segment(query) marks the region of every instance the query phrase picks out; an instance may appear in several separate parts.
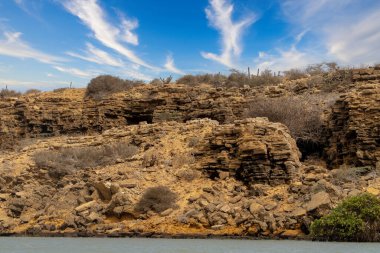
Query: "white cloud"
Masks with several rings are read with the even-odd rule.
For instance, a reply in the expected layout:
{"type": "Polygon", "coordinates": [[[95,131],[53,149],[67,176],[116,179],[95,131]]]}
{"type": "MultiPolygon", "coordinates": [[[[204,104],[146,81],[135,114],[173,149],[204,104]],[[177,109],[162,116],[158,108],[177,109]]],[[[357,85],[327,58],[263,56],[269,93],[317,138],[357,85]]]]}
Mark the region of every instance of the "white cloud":
{"type": "Polygon", "coordinates": [[[138,36],[132,31],[138,28],[138,21],[136,20],[130,20],[126,19],[122,14],[121,16],[121,24],[122,24],[121,28],[122,30],[121,37],[124,41],[133,45],[138,45],[139,43],[138,36]]]}
{"type": "Polygon", "coordinates": [[[262,70],[269,69],[275,71],[282,71],[291,69],[296,68],[303,68],[311,63],[315,63],[319,61],[318,57],[311,52],[304,52],[297,49],[294,44],[290,49],[286,50],[276,49],[277,52],[272,54],[261,52],[259,53],[259,57],[255,59],[256,67],[262,70]]]}
{"type": "Polygon", "coordinates": [[[53,64],[64,60],[64,59],[44,53],[38,50],[33,48],[21,39],[21,32],[4,32],[4,39],[0,41],[0,55],[9,56],[24,59],[33,59],[44,63],[53,64]]]}
{"type": "Polygon", "coordinates": [[[140,72],[135,71],[128,68],[129,69],[123,68],[125,69],[122,69],[116,73],[119,76],[127,76],[125,77],[136,79],[136,80],[149,81],[153,79],[152,77],[147,75],[140,72]]]}
{"type": "MultiPolygon", "coordinates": [[[[10,89],[20,91],[24,91],[30,89],[35,89],[50,90],[58,87],[64,85],[67,87],[68,83],[69,82],[61,81],[26,81],[22,80],[8,79],[0,78],[0,83],[5,85],[10,89]]],[[[0,85],[0,89],[3,88],[0,85]]]]}
{"type": "Polygon", "coordinates": [[[39,14],[42,6],[42,2],[39,0],[40,1],[34,0],[14,0],[14,2],[19,8],[30,16],[42,22],[43,21],[39,14]]]}
{"type": "Polygon", "coordinates": [[[119,29],[107,21],[106,16],[103,10],[99,5],[97,0],[65,0],[63,3],[64,7],[71,13],[76,16],[93,32],[96,39],[106,46],[114,50],[127,58],[132,62],[148,68],[154,68],[141,59],[131,50],[122,44],[121,41],[128,41],[136,44],[137,35],[132,34],[132,30],[136,28],[136,25],[132,26],[124,19],[123,29],[119,29]]]}
{"type": "Polygon", "coordinates": [[[81,55],[73,52],[67,52],[68,55],[87,61],[96,63],[102,65],[107,65],[117,67],[122,67],[125,65],[124,64],[120,59],[116,59],[106,52],[99,49],[95,47],[92,44],[88,43],[86,45],[87,49],[85,55],[81,55]]]}
{"type": "Polygon", "coordinates": [[[222,51],[221,55],[217,55],[213,53],[209,53],[203,52],[201,53],[204,58],[216,61],[220,63],[229,67],[233,67],[235,58],[236,58],[240,55],[242,51],[241,38],[244,30],[254,23],[255,19],[256,19],[254,15],[250,15],[245,17],[241,20],[236,22],[233,21],[233,17],[234,6],[227,0],[209,0],[210,5],[206,9],[206,14],[211,26],[218,30],[222,38],[222,51]]]}
{"type": "Polygon", "coordinates": [[[325,50],[324,54],[332,60],[342,64],[356,65],[363,64],[372,64],[379,61],[380,57],[380,50],[378,45],[380,44],[380,2],[377,0],[363,0],[359,1],[351,0],[319,0],[321,1],[307,0],[302,1],[296,0],[286,0],[281,2],[287,20],[295,25],[295,29],[306,29],[320,40],[317,42],[322,44],[325,50]]]}
{"type": "Polygon", "coordinates": [[[75,76],[81,78],[89,78],[97,75],[96,74],[96,73],[89,71],[84,71],[74,68],[69,68],[58,66],[54,66],[55,69],[61,72],[75,76]]]}
{"type": "Polygon", "coordinates": [[[338,24],[332,24],[328,31],[325,30],[326,36],[326,45],[329,53],[345,64],[369,64],[378,63],[380,60],[380,8],[367,15],[357,22],[346,22],[343,29],[339,29],[338,24]]]}
{"type": "Polygon", "coordinates": [[[258,57],[254,61],[256,65],[255,67],[262,70],[269,69],[275,71],[283,71],[292,69],[296,68],[301,69],[305,67],[310,64],[315,63],[322,62],[327,59],[323,59],[323,55],[319,54],[312,50],[306,49],[301,50],[297,48],[298,45],[309,30],[305,30],[298,34],[294,38],[294,43],[288,49],[284,49],[278,48],[273,52],[259,52],[258,57]]]}
{"type": "Polygon", "coordinates": [[[185,75],[185,72],[184,72],[176,67],[174,63],[174,59],[173,59],[172,55],[169,54],[167,57],[165,65],[164,65],[167,70],[172,73],[181,75],[185,75]]]}

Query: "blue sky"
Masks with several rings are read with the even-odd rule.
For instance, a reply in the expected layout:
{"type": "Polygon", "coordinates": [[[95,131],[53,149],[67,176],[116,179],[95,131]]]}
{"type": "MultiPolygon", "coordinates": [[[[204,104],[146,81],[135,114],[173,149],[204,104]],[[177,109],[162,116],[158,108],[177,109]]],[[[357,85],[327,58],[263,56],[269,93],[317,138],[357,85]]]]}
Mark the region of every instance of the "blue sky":
{"type": "Polygon", "coordinates": [[[164,77],[171,75],[178,77],[184,74],[194,74],[206,72],[220,72],[227,73],[230,68],[244,70],[249,66],[253,69],[270,69],[277,71],[304,67],[310,64],[325,61],[335,61],[343,65],[357,66],[374,64],[380,62],[380,1],[375,0],[194,0],[33,0],[0,0],[0,89],[6,85],[10,88],[18,90],[33,88],[44,90],[67,86],[72,81],[74,87],[85,87],[90,79],[100,74],[112,74],[123,78],[149,80],[156,77],[164,77]]]}

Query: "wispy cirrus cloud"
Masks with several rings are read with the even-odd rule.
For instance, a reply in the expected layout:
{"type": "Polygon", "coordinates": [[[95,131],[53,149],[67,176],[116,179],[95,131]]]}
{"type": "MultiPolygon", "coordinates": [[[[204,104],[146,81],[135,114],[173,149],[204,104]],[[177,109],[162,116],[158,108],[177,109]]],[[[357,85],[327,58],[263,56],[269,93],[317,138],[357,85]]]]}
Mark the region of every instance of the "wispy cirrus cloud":
{"type": "Polygon", "coordinates": [[[175,66],[173,57],[170,53],[167,57],[165,65],[164,64],[165,69],[172,73],[182,75],[186,74],[185,73],[185,72],[179,69],[175,66]]]}
{"type": "Polygon", "coordinates": [[[298,34],[294,38],[294,42],[287,49],[277,48],[269,52],[259,52],[259,56],[255,59],[254,58],[255,67],[261,69],[261,70],[268,69],[275,71],[282,71],[297,68],[303,68],[312,63],[323,61],[323,57],[312,50],[304,49],[299,49],[298,44],[302,41],[303,37],[307,34],[308,30],[305,30],[298,34]]]}
{"type": "Polygon", "coordinates": [[[105,46],[114,50],[128,59],[133,63],[152,69],[154,68],[140,58],[130,49],[125,46],[122,42],[127,42],[134,45],[138,44],[137,35],[132,32],[137,26],[136,21],[129,21],[124,17],[122,20],[122,27],[116,27],[107,20],[105,11],[102,9],[97,0],[64,0],[63,5],[67,11],[76,16],[93,32],[95,38],[105,46]]]}
{"type": "Polygon", "coordinates": [[[135,32],[134,34],[134,30],[138,28],[139,24],[137,19],[127,19],[125,15],[120,12],[118,14],[121,21],[121,39],[126,42],[136,46],[140,43],[139,42],[138,36],[135,32]]]}
{"type": "Polygon", "coordinates": [[[376,0],[364,0],[360,1],[350,0],[322,0],[318,1],[308,0],[301,1],[297,0],[286,0],[281,2],[283,11],[287,20],[294,25],[294,29],[307,29],[319,39],[319,43],[325,48],[324,54],[331,59],[339,62],[339,63],[356,65],[361,64],[371,64],[380,60],[380,51],[378,46],[380,43],[380,2],[376,0]]]}
{"type": "Polygon", "coordinates": [[[72,52],[67,52],[66,54],[70,56],[84,60],[102,65],[107,65],[115,67],[123,67],[124,63],[119,59],[115,58],[106,52],[97,48],[90,43],[86,43],[86,50],[83,54],[85,55],[72,52]]]}
{"type": "Polygon", "coordinates": [[[209,0],[209,5],[206,9],[206,14],[208,19],[211,26],[217,30],[218,30],[221,36],[222,44],[222,51],[220,55],[218,55],[213,53],[205,52],[200,53],[204,58],[216,61],[228,67],[234,67],[234,60],[240,55],[242,51],[241,38],[245,29],[255,22],[256,18],[255,15],[251,14],[245,17],[240,20],[235,22],[233,19],[234,5],[227,0],[209,0]]]}
{"type": "Polygon", "coordinates": [[[7,31],[3,33],[4,39],[0,40],[0,55],[2,55],[24,59],[33,59],[40,62],[44,63],[53,64],[60,62],[65,61],[65,60],[59,57],[54,56],[35,49],[21,39],[22,33],[18,32],[7,32],[7,31]]]}
{"type": "Polygon", "coordinates": [[[23,91],[30,89],[34,89],[37,87],[40,89],[46,90],[50,90],[54,88],[56,88],[62,85],[66,85],[70,84],[66,81],[61,81],[57,80],[51,81],[53,80],[45,81],[38,81],[40,80],[34,81],[29,81],[12,79],[0,78],[0,82],[8,87],[8,89],[23,91]]]}
{"type": "Polygon", "coordinates": [[[286,50],[281,49],[277,49],[275,53],[260,52],[258,57],[255,59],[256,67],[262,70],[269,69],[275,71],[282,71],[297,68],[303,68],[312,63],[315,63],[321,60],[318,56],[314,55],[312,52],[308,52],[297,49],[295,46],[291,46],[291,48],[286,50]]]}
{"type": "Polygon", "coordinates": [[[75,68],[70,68],[59,66],[54,66],[54,70],[55,69],[63,73],[69,74],[73,76],[75,76],[81,78],[89,78],[97,75],[97,73],[90,71],[85,71],[75,68]]]}
{"type": "Polygon", "coordinates": [[[39,12],[42,6],[42,2],[39,0],[13,0],[14,2],[19,8],[30,16],[40,21],[42,21],[42,19],[39,14],[39,12]]]}

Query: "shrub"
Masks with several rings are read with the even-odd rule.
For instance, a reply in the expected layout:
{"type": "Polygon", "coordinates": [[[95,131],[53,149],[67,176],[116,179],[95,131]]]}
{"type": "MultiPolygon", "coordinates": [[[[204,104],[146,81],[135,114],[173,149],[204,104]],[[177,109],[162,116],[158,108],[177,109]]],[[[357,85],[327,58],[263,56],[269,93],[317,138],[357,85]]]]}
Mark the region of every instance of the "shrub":
{"type": "Polygon", "coordinates": [[[309,76],[305,73],[306,72],[299,69],[291,69],[287,71],[284,71],[285,77],[286,78],[289,80],[295,80],[308,77],[309,76]]]}
{"type": "Polygon", "coordinates": [[[118,77],[113,76],[109,75],[102,75],[92,79],[89,83],[87,87],[85,96],[87,97],[91,97],[95,99],[100,99],[105,96],[114,93],[123,91],[128,89],[134,86],[143,84],[143,82],[141,81],[124,80],[118,77]]]}
{"type": "Polygon", "coordinates": [[[26,91],[25,94],[28,95],[41,93],[41,91],[37,89],[30,89],[26,91]]]}
{"type": "Polygon", "coordinates": [[[57,88],[52,91],[55,93],[62,93],[69,89],[71,89],[66,87],[67,88],[62,87],[64,88],[57,88]]]}
{"type": "Polygon", "coordinates": [[[348,198],[339,205],[328,215],[320,219],[313,222],[311,226],[311,236],[315,239],[321,240],[342,241],[376,241],[380,239],[380,200],[373,195],[365,193],[360,195],[348,198]]]}
{"type": "Polygon", "coordinates": [[[13,90],[3,89],[0,92],[0,98],[16,97],[22,96],[21,95],[21,93],[13,90]]]}
{"type": "Polygon", "coordinates": [[[104,166],[116,163],[116,159],[124,159],[133,156],[137,151],[137,147],[124,142],[118,142],[120,143],[111,144],[99,147],[84,147],[64,148],[58,152],[49,150],[47,151],[42,151],[34,154],[34,160],[37,167],[47,169],[50,176],[58,179],[73,172],[76,169],[81,169],[91,167],[104,166]]]}
{"type": "Polygon", "coordinates": [[[185,84],[190,86],[194,86],[202,84],[209,84],[213,86],[218,87],[225,85],[227,81],[227,76],[220,74],[205,74],[201,75],[186,75],[180,78],[175,82],[178,84],[185,84]]]}
{"type": "Polygon", "coordinates": [[[171,191],[168,187],[164,186],[158,186],[156,187],[152,187],[147,189],[144,193],[140,200],[137,204],[135,208],[136,211],[140,212],[145,213],[149,211],[154,211],[158,213],[159,213],[175,206],[175,203],[177,198],[177,194],[171,191]]]}
{"type": "Polygon", "coordinates": [[[215,87],[222,87],[220,86],[229,87],[242,87],[246,85],[251,86],[255,86],[272,85],[277,84],[282,81],[282,77],[276,76],[269,70],[265,70],[258,76],[249,76],[245,73],[235,69],[230,69],[231,73],[228,76],[220,74],[214,74],[192,75],[186,75],[178,79],[175,83],[182,84],[191,85],[193,86],[201,84],[209,84],[215,87]]]}
{"type": "Polygon", "coordinates": [[[245,116],[248,117],[267,117],[270,121],[282,123],[287,126],[291,133],[292,137],[296,139],[298,146],[305,157],[309,154],[317,152],[321,152],[322,139],[321,136],[323,129],[322,113],[324,108],[324,104],[321,97],[314,95],[304,95],[296,97],[289,97],[271,98],[259,99],[252,101],[247,110],[245,116]]]}
{"type": "Polygon", "coordinates": [[[160,80],[162,83],[163,84],[170,84],[172,80],[172,76],[170,76],[166,78],[160,78],[160,80]]]}
{"type": "Polygon", "coordinates": [[[160,79],[156,78],[152,80],[151,80],[149,84],[156,86],[162,85],[162,81],[160,79]]]}

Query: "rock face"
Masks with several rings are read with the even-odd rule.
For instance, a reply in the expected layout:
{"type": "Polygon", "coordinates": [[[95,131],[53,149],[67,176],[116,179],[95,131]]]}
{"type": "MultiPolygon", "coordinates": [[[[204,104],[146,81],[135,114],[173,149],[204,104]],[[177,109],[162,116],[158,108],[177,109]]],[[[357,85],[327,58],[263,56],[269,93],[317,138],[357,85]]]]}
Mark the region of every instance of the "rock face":
{"type": "Polygon", "coordinates": [[[373,67],[362,69],[357,69],[353,70],[353,81],[356,82],[364,81],[369,82],[378,82],[380,79],[380,66],[375,66],[377,67],[373,67]]]}
{"type": "Polygon", "coordinates": [[[229,125],[217,125],[214,130],[205,140],[207,144],[200,155],[203,157],[203,168],[213,177],[219,176],[223,172],[227,172],[231,175],[246,182],[250,182],[276,184],[289,183],[299,167],[299,152],[295,142],[291,137],[287,128],[280,124],[270,123],[266,118],[258,118],[239,121],[229,125]]]}
{"type": "Polygon", "coordinates": [[[352,91],[345,95],[341,96],[333,107],[332,112],[328,120],[327,131],[328,129],[327,140],[329,144],[326,152],[328,160],[331,165],[349,164],[359,166],[375,166],[380,159],[380,83],[368,84],[362,84],[358,83],[356,90],[352,91]]]}
{"type": "Polygon", "coordinates": [[[242,115],[245,101],[244,97],[239,89],[226,90],[221,88],[201,87],[190,87],[182,85],[167,85],[165,86],[153,86],[135,87],[127,92],[116,94],[98,101],[84,98],[84,90],[70,90],[37,94],[16,99],[4,100],[0,102],[0,136],[5,136],[10,139],[17,137],[30,137],[49,136],[72,133],[78,133],[99,132],[114,127],[137,124],[144,121],[150,123],[174,120],[180,122],[198,118],[210,118],[223,123],[231,121],[242,115]]]}
{"type": "MultiPolygon", "coordinates": [[[[284,125],[270,122],[264,118],[239,120],[246,104],[258,94],[256,90],[232,88],[228,89],[174,85],[136,87],[127,92],[116,94],[99,101],[83,98],[84,90],[69,90],[58,93],[45,93],[0,101],[0,145],[12,143],[19,137],[36,137],[14,149],[10,149],[0,153],[0,234],[60,235],[64,234],[126,236],[131,235],[208,235],[257,236],[293,238],[303,234],[313,220],[320,217],[344,198],[364,191],[380,194],[379,170],[362,169],[359,174],[338,170],[327,170],[321,161],[306,161],[301,165],[295,140],[290,137],[288,129],[284,125]],[[35,158],[37,154],[46,154],[42,158],[49,159],[49,152],[55,158],[69,149],[86,151],[86,157],[96,161],[98,157],[91,156],[91,149],[104,150],[108,147],[117,147],[117,142],[132,145],[135,152],[130,156],[111,158],[109,163],[98,162],[98,166],[89,167],[89,159],[77,164],[60,177],[54,177],[55,163],[44,163],[40,166],[35,158]],[[171,208],[157,212],[152,209],[146,212],[136,209],[147,189],[159,186],[168,187],[177,197],[171,208]]],[[[338,99],[327,121],[326,129],[327,153],[331,165],[346,163],[358,165],[373,165],[379,161],[379,104],[379,83],[363,84],[357,82],[357,88],[338,99]]],[[[271,97],[289,94],[285,84],[276,88],[266,87],[260,94],[271,97]]],[[[301,84],[298,91],[308,92],[301,84]]]]}

